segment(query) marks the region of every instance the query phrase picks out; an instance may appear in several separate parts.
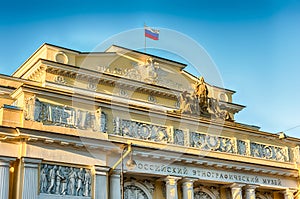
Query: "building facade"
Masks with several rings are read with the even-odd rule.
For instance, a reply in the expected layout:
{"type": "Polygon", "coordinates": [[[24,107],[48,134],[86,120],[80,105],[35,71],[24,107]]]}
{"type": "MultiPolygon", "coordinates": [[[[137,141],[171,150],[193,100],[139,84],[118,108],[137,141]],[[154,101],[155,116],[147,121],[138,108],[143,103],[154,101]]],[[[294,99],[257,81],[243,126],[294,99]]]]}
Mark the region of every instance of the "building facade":
{"type": "Polygon", "coordinates": [[[243,199],[287,199],[298,198],[299,188],[299,139],[261,131],[257,127],[235,122],[234,115],[245,107],[232,102],[233,91],[208,84],[203,77],[198,78],[184,71],[185,64],[113,45],[104,52],[85,53],[45,43],[23,64],[10,76],[0,74],[0,199],[57,199],[61,198],[112,199],[243,199]]]}

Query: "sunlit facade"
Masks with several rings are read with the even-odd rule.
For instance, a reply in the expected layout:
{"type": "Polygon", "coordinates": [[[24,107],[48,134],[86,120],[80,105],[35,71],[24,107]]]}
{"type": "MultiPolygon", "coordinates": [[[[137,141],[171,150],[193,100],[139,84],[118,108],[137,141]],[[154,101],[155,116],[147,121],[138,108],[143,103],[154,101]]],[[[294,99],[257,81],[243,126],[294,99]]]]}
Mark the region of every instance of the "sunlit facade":
{"type": "Polygon", "coordinates": [[[299,139],[287,137],[283,134],[276,134],[260,131],[258,127],[239,123],[235,119],[235,114],[246,107],[234,103],[232,97],[235,91],[214,86],[205,81],[205,77],[196,77],[184,70],[186,65],[181,63],[114,45],[103,52],[86,53],[48,44],[44,44],[10,76],[0,74],[0,199],[57,199],[61,198],[112,199],[230,199],[287,199],[298,198],[299,180],[299,139]]]}

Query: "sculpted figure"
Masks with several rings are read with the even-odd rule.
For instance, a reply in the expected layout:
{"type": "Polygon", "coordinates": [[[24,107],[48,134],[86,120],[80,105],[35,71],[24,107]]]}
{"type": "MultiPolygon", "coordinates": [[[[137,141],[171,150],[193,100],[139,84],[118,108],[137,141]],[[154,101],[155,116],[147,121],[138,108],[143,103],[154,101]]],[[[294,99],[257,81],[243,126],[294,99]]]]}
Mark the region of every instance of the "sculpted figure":
{"type": "Polygon", "coordinates": [[[50,185],[47,191],[47,193],[51,193],[51,192],[54,187],[55,179],[56,175],[56,171],[57,167],[55,166],[50,170],[49,175],[50,181],[50,185]]]}
{"type": "Polygon", "coordinates": [[[208,89],[205,82],[203,77],[200,77],[195,86],[195,94],[199,101],[199,105],[201,110],[201,112],[207,112],[207,108],[208,94],[208,89]]]}
{"type": "Polygon", "coordinates": [[[67,193],[67,178],[65,170],[62,174],[63,178],[61,181],[62,188],[61,189],[61,193],[62,195],[66,195],[67,193]]]}
{"type": "Polygon", "coordinates": [[[74,169],[72,167],[71,170],[69,174],[69,189],[70,195],[75,195],[75,184],[77,176],[77,175],[74,169]]]}
{"type": "Polygon", "coordinates": [[[76,195],[79,196],[80,192],[83,188],[83,186],[82,188],[84,177],[83,170],[81,167],[77,174],[77,184],[76,195]]]}
{"type": "Polygon", "coordinates": [[[152,58],[148,58],[146,61],[145,66],[146,71],[143,72],[143,70],[142,73],[143,76],[143,73],[144,73],[144,78],[145,80],[151,83],[154,82],[154,83],[156,82],[158,77],[157,70],[160,67],[156,64],[158,63],[154,63],[152,58]],[[146,72],[145,74],[144,72],[146,72]]]}
{"type": "Polygon", "coordinates": [[[194,102],[193,97],[186,91],[184,91],[180,96],[180,106],[179,111],[180,109],[180,113],[188,114],[192,114],[194,111],[194,106],[193,108],[194,102]]]}
{"type": "Polygon", "coordinates": [[[89,196],[90,187],[91,183],[91,178],[90,171],[86,169],[85,170],[84,180],[85,190],[83,195],[85,196],[89,196]]]}
{"type": "Polygon", "coordinates": [[[41,173],[40,188],[40,192],[43,193],[44,193],[47,187],[48,183],[47,180],[48,182],[47,175],[47,164],[45,164],[43,168],[41,169],[41,173]]]}
{"type": "Polygon", "coordinates": [[[56,172],[56,192],[54,193],[59,194],[60,192],[60,187],[62,179],[64,179],[64,177],[62,175],[61,170],[62,170],[61,166],[59,166],[56,172]]]}

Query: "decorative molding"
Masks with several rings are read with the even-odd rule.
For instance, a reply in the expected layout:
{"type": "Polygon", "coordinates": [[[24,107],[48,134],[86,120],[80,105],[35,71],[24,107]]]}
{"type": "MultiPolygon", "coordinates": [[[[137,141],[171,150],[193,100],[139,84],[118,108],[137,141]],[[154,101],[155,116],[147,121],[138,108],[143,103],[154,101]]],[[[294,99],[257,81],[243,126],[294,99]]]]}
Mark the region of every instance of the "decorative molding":
{"type": "Polygon", "coordinates": [[[194,188],[194,199],[219,199],[220,197],[220,191],[219,187],[212,186],[208,187],[210,186],[202,186],[194,188]]]}
{"type": "Polygon", "coordinates": [[[68,56],[63,52],[61,51],[56,53],[54,59],[55,57],[55,61],[59,63],[68,64],[69,61],[68,56]]]}
{"type": "Polygon", "coordinates": [[[65,77],[60,75],[56,75],[53,80],[55,82],[61,84],[66,84],[65,77]]]}
{"type": "Polygon", "coordinates": [[[154,190],[154,185],[148,181],[140,182],[139,182],[135,180],[130,180],[132,181],[125,182],[124,185],[124,198],[127,199],[152,199],[152,195],[154,190]]]}

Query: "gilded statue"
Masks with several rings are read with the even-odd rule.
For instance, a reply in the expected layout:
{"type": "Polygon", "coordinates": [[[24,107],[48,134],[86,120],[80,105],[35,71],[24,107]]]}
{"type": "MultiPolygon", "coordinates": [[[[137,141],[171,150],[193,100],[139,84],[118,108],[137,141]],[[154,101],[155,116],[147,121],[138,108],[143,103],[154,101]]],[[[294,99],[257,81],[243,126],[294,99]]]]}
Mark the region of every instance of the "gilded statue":
{"type": "Polygon", "coordinates": [[[180,106],[178,110],[172,112],[183,114],[193,115],[200,116],[211,116],[218,119],[227,120],[232,120],[231,116],[225,107],[221,107],[219,102],[217,99],[209,98],[208,97],[209,92],[208,89],[206,82],[205,82],[203,77],[199,77],[194,86],[194,91],[191,93],[187,92],[189,91],[184,91],[180,94],[179,98],[180,106]]]}

